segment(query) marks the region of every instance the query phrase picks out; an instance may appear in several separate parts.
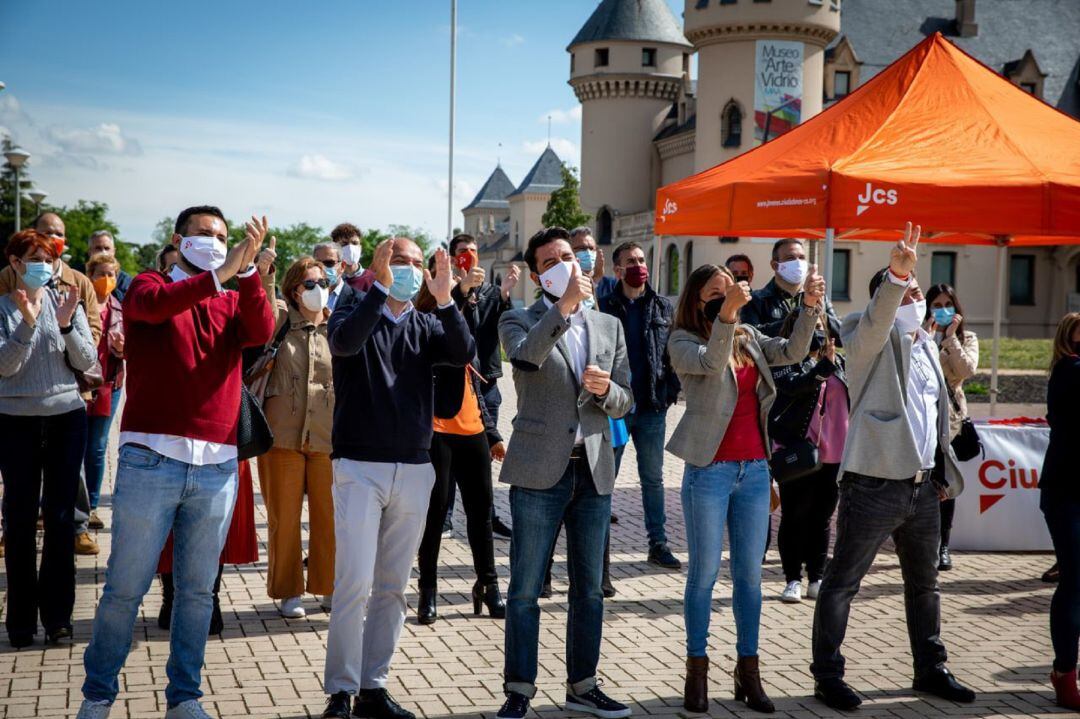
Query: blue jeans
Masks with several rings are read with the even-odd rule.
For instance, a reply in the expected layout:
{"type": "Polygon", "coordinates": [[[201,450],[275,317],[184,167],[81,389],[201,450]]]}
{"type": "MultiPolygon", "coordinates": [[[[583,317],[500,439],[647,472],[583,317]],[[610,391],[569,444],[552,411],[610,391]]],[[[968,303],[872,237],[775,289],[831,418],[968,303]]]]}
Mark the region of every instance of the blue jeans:
{"type": "MultiPolygon", "coordinates": [[[[625,420],[636,450],[645,524],[648,536],[650,547],[668,543],[665,528],[666,521],[663,476],[664,447],[666,423],[666,411],[636,411],[625,416],[625,420]]],[[[620,468],[625,445],[615,449],[616,475],[620,468]]]]}
{"type": "Polygon", "coordinates": [[[90,510],[94,510],[98,507],[101,487],[104,479],[105,463],[109,433],[121,395],[121,389],[116,389],[112,392],[110,413],[107,417],[87,416],[87,442],[84,463],[86,487],[88,493],[90,510]]]}
{"type": "Polygon", "coordinates": [[[85,699],[113,702],[119,690],[117,677],[130,650],[134,622],[141,602],[154,577],[159,555],[171,529],[174,534],[174,569],[175,595],[170,636],[170,654],[166,669],[169,680],[165,696],[170,707],[201,696],[201,670],[212,611],[212,592],[237,493],[237,462],[233,460],[217,464],[198,466],[170,459],[142,446],[127,444],[121,448],[113,497],[112,551],[108,561],[105,587],[95,615],[92,638],[84,656],[86,678],[82,688],[85,699]]]}
{"type": "Polygon", "coordinates": [[[713,589],[720,569],[725,522],[727,524],[730,544],[730,563],[733,587],[732,609],[736,625],[737,653],[740,657],[757,655],[761,606],[761,559],[765,551],[770,505],[770,475],[765,460],[741,462],[715,462],[705,467],[686,465],[683,479],[682,498],[689,552],[689,570],[684,596],[684,618],[687,637],[687,656],[706,656],[713,589]]]}
{"type": "Polygon", "coordinates": [[[568,549],[569,603],[566,637],[566,660],[569,690],[576,694],[587,692],[595,686],[602,634],[603,604],[601,581],[604,551],[610,520],[610,495],[597,494],[586,460],[571,459],[560,481],[549,489],[539,490],[511,487],[510,504],[513,524],[510,554],[511,578],[508,592],[505,640],[504,689],[531,697],[535,695],[540,614],[538,599],[548,567],[548,563],[561,521],[565,523],[568,549]]]}

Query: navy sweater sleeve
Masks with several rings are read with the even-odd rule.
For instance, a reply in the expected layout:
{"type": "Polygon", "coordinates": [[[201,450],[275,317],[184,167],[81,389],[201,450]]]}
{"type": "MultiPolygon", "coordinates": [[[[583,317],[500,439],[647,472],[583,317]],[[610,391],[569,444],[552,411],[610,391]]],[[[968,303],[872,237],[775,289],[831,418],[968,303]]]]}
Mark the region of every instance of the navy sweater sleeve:
{"type": "Polygon", "coordinates": [[[363,294],[358,301],[354,299],[343,307],[338,306],[329,319],[327,332],[331,354],[335,356],[346,357],[358,354],[378,324],[388,295],[377,287],[372,286],[369,291],[363,294]]]}
{"type": "Polygon", "coordinates": [[[433,364],[441,364],[458,367],[463,367],[471,363],[476,351],[475,342],[464,317],[455,305],[435,310],[433,320],[429,324],[428,350],[433,364]]]}

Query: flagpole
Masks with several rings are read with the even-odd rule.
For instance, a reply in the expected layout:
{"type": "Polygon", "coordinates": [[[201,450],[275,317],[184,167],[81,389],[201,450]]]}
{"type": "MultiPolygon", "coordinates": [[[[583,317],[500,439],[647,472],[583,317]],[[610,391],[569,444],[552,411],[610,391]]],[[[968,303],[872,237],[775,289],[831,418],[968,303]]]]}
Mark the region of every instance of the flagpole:
{"type": "Polygon", "coordinates": [[[455,125],[456,117],[456,49],[457,27],[457,0],[451,0],[450,55],[450,86],[449,119],[449,149],[447,226],[446,237],[447,247],[452,238],[453,228],[453,202],[455,125]]]}

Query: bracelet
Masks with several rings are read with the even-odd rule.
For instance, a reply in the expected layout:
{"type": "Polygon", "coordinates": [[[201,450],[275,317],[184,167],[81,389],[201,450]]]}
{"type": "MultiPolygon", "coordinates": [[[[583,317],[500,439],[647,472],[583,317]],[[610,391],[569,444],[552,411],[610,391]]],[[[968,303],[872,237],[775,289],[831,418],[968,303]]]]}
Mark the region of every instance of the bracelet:
{"type": "Polygon", "coordinates": [[[60,334],[65,335],[70,334],[73,329],[74,325],[70,324],[65,327],[60,327],[60,334]]]}

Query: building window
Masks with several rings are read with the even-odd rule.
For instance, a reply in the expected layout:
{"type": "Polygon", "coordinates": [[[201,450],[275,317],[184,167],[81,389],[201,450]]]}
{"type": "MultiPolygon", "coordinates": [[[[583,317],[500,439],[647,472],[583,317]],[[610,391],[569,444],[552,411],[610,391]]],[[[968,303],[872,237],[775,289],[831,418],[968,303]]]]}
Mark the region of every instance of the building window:
{"type": "Polygon", "coordinates": [[[698,9],[704,9],[708,7],[709,0],[697,0],[695,8],[698,9]]]}
{"type": "Polygon", "coordinates": [[[678,295],[680,285],[679,280],[680,275],[678,247],[674,243],[669,246],[666,254],[667,272],[667,295],[678,295]]]}
{"type": "Polygon", "coordinates": [[[657,48],[642,48],[642,67],[656,67],[657,63],[657,48]]]}
{"type": "Polygon", "coordinates": [[[844,97],[850,93],[850,85],[851,75],[850,71],[836,71],[834,74],[834,98],[844,97]]]}
{"type": "Polygon", "coordinates": [[[1020,83],[1021,90],[1022,89],[1032,95],[1037,95],[1037,86],[1035,83],[1024,82],[1020,83]]]}
{"type": "Polygon", "coordinates": [[[612,242],[612,216],[610,210],[606,207],[601,209],[597,216],[597,240],[600,245],[610,245],[612,242]]]}
{"type": "Polygon", "coordinates": [[[606,48],[595,49],[594,67],[606,67],[609,63],[609,50],[606,48]]]}
{"type": "Polygon", "coordinates": [[[693,256],[693,242],[691,241],[686,243],[685,254],[685,263],[687,278],[695,268],[693,256]]]}
{"type": "Polygon", "coordinates": [[[721,124],[722,146],[726,148],[741,147],[741,133],[743,121],[743,114],[737,102],[733,99],[728,102],[723,111],[721,124]]]}
{"type": "Polygon", "coordinates": [[[1035,255],[1014,255],[1010,257],[1009,270],[1009,281],[1010,305],[1035,305],[1034,289],[1035,271],[1035,255]]]}
{"type": "Polygon", "coordinates": [[[947,284],[951,286],[955,286],[955,273],[957,256],[956,252],[933,252],[931,259],[931,285],[943,284],[947,284]]]}
{"type": "Polygon", "coordinates": [[[570,70],[572,74],[575,70],[576,56],[574,53],[571,53],[571,57],[570,70]]]}
{"type": "Polygon", "coordinates": [[[833,249],[833,274],[831,292],[831,301],[850,301],[850,271],[851,251],[847,249],[833,249]]]}

